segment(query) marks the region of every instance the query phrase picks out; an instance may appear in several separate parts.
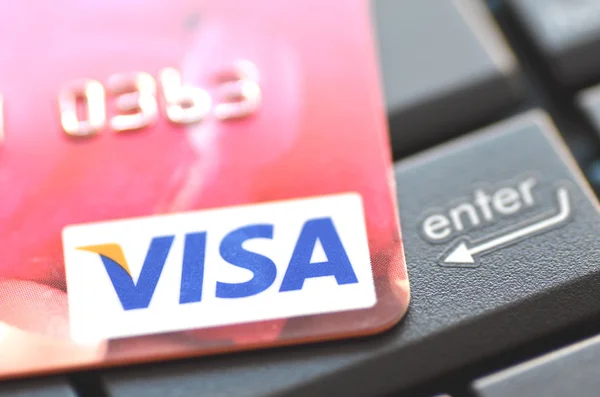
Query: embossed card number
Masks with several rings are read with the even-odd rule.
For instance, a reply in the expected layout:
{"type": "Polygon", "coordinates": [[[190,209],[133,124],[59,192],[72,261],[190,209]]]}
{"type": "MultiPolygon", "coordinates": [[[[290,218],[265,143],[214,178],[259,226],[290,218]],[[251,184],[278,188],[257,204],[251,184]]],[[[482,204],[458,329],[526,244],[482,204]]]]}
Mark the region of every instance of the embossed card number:
{"type": "MultiPolygon", "coordinates": [[[[219,120],[239,119],[251,115],[259,108],[261,101],[261,90],[258,83],[259,74],[255,65],[248,61],[238,61],[215,77],[215,82],[219,84],[215,92],[215,99],[211,98],[207,90],[199,87],[183,85],[179,71],[174,68],[165,68],[159,72],[159,85],[151,74],[144,72],[137,72],[111,75],[105,85],[95,79],[77,79],[65,84],[58,94],[58,103],[61,127],[67,135],[77,137],[87,137],[95,135],[108,125],[116,132],[136,130],[152,125],[162,111],[168,120],[175,124],[190,124],[199,122],[212,114],[219,120]],[[114,99],[118,113],[108,120],[107,113],[107,103],[109,99],[114,99]]],[[[3,98],[0,94],[0,142],[4,141],[5,133],[3,119],[4,113],[3,98]]]]}

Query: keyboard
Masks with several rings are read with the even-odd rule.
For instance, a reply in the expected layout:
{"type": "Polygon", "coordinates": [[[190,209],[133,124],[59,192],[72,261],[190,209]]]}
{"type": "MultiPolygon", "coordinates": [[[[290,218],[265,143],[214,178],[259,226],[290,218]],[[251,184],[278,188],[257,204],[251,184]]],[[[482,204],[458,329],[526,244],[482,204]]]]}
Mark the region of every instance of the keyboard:
{"type": "MultiPolygon", "coordinates": [[[[0,381],[0,396],[7,397],[260,397],[333,396],[356,397],[479,397],[598,396],[600,364],[600,143],[600,3],[595,0],[375,0],[370,3],[394,162],[395,189],[411,293],[409,311],[397,325],[380,334],[358,338],[219,355],[77,371],[0,381]]],[[[343,1],[338,2],[339,12],[344,13],[343,1]]]]}

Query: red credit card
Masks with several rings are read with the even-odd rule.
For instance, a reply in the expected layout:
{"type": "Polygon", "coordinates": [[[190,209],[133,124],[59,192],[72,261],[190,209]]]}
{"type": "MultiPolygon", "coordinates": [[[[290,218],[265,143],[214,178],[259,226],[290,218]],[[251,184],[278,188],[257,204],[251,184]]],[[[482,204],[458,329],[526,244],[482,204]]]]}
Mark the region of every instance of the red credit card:
{"type": "Polygon", "coordinates": [[[0,267],[0,378],[210,354],[373,334],[395,325],[407,311],[409,292],[397,212],[385,116],[367,1],[173,0],[37,0],[33,2],[5,2],[0,5],[0,99],[0,240],[3,246],[0,267]]]}

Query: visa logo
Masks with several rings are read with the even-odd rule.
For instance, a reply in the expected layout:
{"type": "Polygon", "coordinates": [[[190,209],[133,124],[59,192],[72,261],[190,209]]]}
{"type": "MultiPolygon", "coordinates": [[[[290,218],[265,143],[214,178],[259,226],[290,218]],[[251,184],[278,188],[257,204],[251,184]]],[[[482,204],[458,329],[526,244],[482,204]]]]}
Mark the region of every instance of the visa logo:
{"type": "Polygon", "coordinates": [[[80,342],[233,324],[373,307],[376,301],[361,197],[356,194],[336,195],[243,206],[70,226],[62,230],[72,337],[80,342]]]}
{"type": "MultiPolygon", "coordinates": [[[[306,278],[333,276],[339,285],[358,282],[354,271],[330,217],[306,220],[301,230],[279,290],[281,292],[302,289],[306,278]],[[318,241],[327,259],[319,263],[310,263],[311,256],[318,241]]],[[[100,257],[124,310],[148,308],[175,237],[169,235],[152,238],[137,281],[134,281],[120,245],[113,243],[81,247],[77,249],[97,253],[100,257]]],[[[277,265],[268,257],[245,249],[242,243],[255,238],[273,239],[274,224],[257,224],[241,227],[227,234],[219,244],[219,253],[222,259],[235,266],[252,271],[252,278],[248,281],[237,283],[216,282],[216,297],[237,299],[252,296],[264,291],[274,283],[277,273],[277,265]]],[[[185,233],[180,290],[180,304],[200,302],[202,298],[207,233],[203,232],[185,233]]]]}

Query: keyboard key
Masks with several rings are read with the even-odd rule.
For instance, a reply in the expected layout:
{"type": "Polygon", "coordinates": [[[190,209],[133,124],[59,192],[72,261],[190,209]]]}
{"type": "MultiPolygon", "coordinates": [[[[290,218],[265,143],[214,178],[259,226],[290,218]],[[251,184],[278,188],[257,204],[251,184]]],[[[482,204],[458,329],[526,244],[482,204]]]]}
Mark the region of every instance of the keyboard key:
{"type": "Polygon", "coordinates": [[[577,101],[580,107],[584,112],[598,134],[600,134],[600,85],[598,85],[587,89],[581,92],[577,97],[577,101]]]}
{"type": "Polygon", "coordinates": [[[598,376],[600,372],[600,335],[586,340],[514,367],[489,376],[476,381],[473,387],[479,397],[503,397],[508,396],[531,397],[561,397],[566,396],[589,397],[597,397],[600,380],[598,376]]]}
{"type": "Polygon", "coordinates": [[[600,313],[600,220],[598,204],[547,117],[541,112],[533,111],[399,163],[395,170],[405,249],[411,280],[411,307],[401,324],[385,334],[372,338],[211,358],[176,364],[107,371],[103,377],[111,397],[160,396],[175,388],[181,397],[236,396],[357,396],[390,394],[519,345],[600,313]]]}
{"type": "Polygon", "coordinates": [[[394,149],[398,153],[410,152],[442,139],[485,121],[498,111],[515,102],[518,97],[518,65],[511,51],[507,46],[488,11],[479,0],[444,1],[434,0],[405,1],[389,0],[376,0],[375,5],[375,16],[378,35],[380,60],[394,149]]]}
{"type": "Polygon", "coordinates": [[[585,82],[590,78],[599,74],[600,62],[600,2],[593,0],[508,0],[514,12],[541,52],[549,59],[551,67],[557,79],[568,85],[575,85],[585,82]]]}
{"type": "Polygon", "coordinates": [[[17,381],[4,384],[0,384],[0,396],[5,397],[76,397],[76,393],[74,391],[64,378],[55,378],[51,379],[44,379],[21,381],[17,381]]]}

